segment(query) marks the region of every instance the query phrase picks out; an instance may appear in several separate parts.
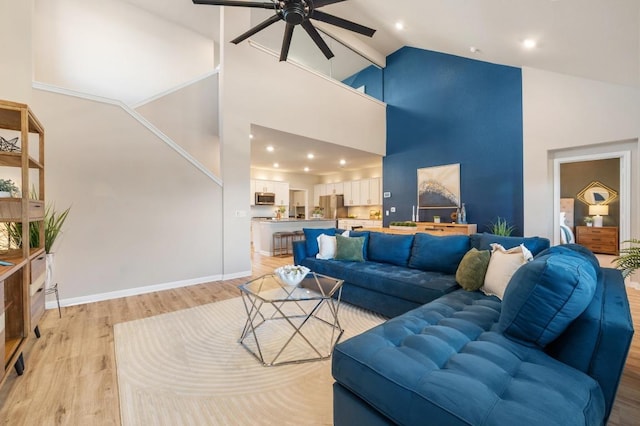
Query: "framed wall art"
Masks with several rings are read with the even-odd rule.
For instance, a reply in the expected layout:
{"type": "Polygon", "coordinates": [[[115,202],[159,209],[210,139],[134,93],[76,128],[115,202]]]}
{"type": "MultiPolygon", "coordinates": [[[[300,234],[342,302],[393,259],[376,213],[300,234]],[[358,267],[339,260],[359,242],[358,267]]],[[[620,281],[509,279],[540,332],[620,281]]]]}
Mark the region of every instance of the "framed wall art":
{"type": "Polygon", "coordinates": [[[418,195],[418,209],[460,208],[460,164],[452,164],[439,166],[423,168],[417,170],[418,195]]]}

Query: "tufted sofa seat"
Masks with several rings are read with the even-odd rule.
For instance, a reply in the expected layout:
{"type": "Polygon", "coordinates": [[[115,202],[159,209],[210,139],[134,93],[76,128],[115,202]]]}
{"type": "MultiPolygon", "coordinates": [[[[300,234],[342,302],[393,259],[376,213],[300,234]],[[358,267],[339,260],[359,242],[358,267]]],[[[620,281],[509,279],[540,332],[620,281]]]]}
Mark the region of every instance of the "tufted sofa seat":
{"type": "Polygon", "coordinates": [[[552,358],[537,347],[529,347],[515,343],[499,333],[492,331],[500,316],[500,301],[494,297],[457,290],[417,309],[387,322],[338,346],[333,355],[333,373],[336,380],[392,420],[400,424],[465,425],[507,425],[514,424],[575,425],[596,424],[604,415],[604,399],[600,388],[594,379],[552,358]]]}
{"type": "Polygon", "coordinates": [[[336,381],[334,385],[334,426],[365,425],[371,426],[395,424],[408,425],[587,425],[600,426],[608,420],[633,334],[633,328],[623,280],[619,271],[600,267],[593,254],[580,245],[554,246],[538,254],[535,259],[520,267],[512,277],[502,299],[459,289],[401,315],[337,345],[332,356],[332,373],[336,381]]]}

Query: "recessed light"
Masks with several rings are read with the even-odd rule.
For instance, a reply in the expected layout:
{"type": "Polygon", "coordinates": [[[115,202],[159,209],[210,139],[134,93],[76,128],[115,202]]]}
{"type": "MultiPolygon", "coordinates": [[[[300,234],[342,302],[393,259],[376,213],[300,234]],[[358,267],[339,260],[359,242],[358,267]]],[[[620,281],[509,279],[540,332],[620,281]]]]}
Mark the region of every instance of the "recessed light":
{"type": "Polygon", "coordinates": [[[270,145],[266,147],[266,150],[269,152],[274,152],[274,147],[270,145]]]}
{"type": "Polygon", "coordinates": [[[403,22],[399,21],[398,20],[395,24],[395,28],[400,31],[404,30],[405,26],[403,22]]]}
{"type": "Polygon", "coordinates": [[[313,153],[309,153],[307,156],[308,159],[314,159],[314,157],[315,157],[313,153]]]}
{"type": "Polygon", "coordinates": [[[340,165],[344,165],[342,166],[346,165],[346,160],[342,159],[340,161],[340,165]]]}
{"type": "Polygon", "coordinates": [[[279,163],[274,163],[273,166],[275,168],[279,168],[279,166],[280,168],[279,163]]]}
{"type": "Polygon", "coordinates": [[[304,170],[305,172],[309,172],[310,171],[309,167],[305,167],[304,170]]]}
{"type": "Polygon", "coordinates": [[[249,135],[250,139],[254,139],[254,135],[252,134],[249,135]]]}
{"type": "Polygon", "coordinates": [[[533,39],[525,39],[523,42],[523,46],[527,49],[532,49],[536,47],[537,46],[537,42],[533,39]]]}
{"type": "Polygon", "coordinates": [[[481,50],[478,48],[474,46],[471,46],[469,49],[471,53],[475,53],[477,54],[481,53],[481,50]]]}

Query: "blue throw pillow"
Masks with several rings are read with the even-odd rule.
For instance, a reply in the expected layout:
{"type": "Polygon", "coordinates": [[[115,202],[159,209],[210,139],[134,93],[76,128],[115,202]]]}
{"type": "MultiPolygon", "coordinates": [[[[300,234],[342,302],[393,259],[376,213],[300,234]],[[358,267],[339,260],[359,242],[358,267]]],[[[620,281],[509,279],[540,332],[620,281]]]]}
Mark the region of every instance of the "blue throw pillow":
{"type": "Polygon", "coordinates": [[[470,236],[471,246],[479,250],[491,250],[491,243],[497,243],[503,246],[506,250],[524,244],[527,249],[535,256],[542,251],[550,247],[550,242],[548,239],[539,237],[522,237],[502,236],[486,233],[478,233],[470,236]]]}
{"type": "Polygon", "coordinates": [[[600,264],[597,258],[590,250],[583,246],[578,244],[563,244],[565,245],[554,246],[547,249],[538,254],[539,257],[550,254],[558,253],[570,255],[581,256],[587,259],[593,266],[598,276],[601,274],[601,269],[600,264]]]}
{"type": "Polygon", "coordinates": [[[505,292],[501,307],[501,314],[496,328],[506,336],[522,342],[527,342],[544,347],[561,335],[574,319],[578,317],[587,307],[595,294],[597,279],[596,272],[589,260],[581,256],[562,254],[548,254],[536,258],[518,269],[512,277],[505,292]]]}
{"type": "Polygon", "coordinates": [[[329,236],[335,236],[336,232],[335,228],[322,229],[308,228],[303,228],[305,239],[306,253],[307,257],[314,257],[318,254],[319,250],[317,239],[321,234],[325,234],[329,236]]]}
{"type": "Polygon", "coordinates": [[[412,268],[449,274],[455,274],[460,263],[465,254],[469,251],[469,237],[465,235],[437,236],[424,233],[415,234],[410,258],[408,266],[412,268]]]}
{"type": "Polygon", "coordinates": [[[368,260],[368,253],[369,235],[369,231],[349,231],[349,237],[364,237],[363,255],[364,261],[368,260]]]}
{"type": "Polygon", "coordinates": [[[414,239],[414,235],[387,234],[378,232],[370,232],[369,237],[368,258],[373,261],[392,264],[406,267],[411,253],[411,247],[414,239]]]}

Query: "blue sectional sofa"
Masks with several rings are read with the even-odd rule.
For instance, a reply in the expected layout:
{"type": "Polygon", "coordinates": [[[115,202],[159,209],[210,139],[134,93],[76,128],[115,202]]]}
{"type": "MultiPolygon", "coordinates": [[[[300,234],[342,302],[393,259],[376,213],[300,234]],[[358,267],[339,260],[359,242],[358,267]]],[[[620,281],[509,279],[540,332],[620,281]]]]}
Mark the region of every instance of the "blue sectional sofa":
{"type": "Polygon", "coordinates": [[[334,425],[512,425],[602,425],[608,420],[631,341],[633,330],[624,283],[619,271],[600,267],[592,253],[577,244],[548,248],[548,241],[540,238],[508,238],[479,234],[469,237],[414,237],[407,255],[406,243],[372,233],[368,235],[366,262],[352,262],[314,259],[306,254],[315,248],[303,242],[296,246],[295,261],[316,271],[345,279],[344,300],[391,317],[387,322],[337,345],[332,356],[332,371],[334,378],[334,425]],[[496,297],[463,290],[455,284],[455,272],[465,238],[469,248],[487,249],[492,241],[510,247],[524,243],[535,256],[534,260],[519,268],[510,281],[502,301],[496,297]]]}

